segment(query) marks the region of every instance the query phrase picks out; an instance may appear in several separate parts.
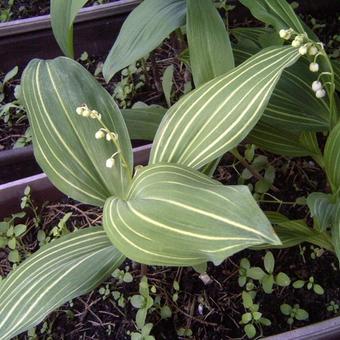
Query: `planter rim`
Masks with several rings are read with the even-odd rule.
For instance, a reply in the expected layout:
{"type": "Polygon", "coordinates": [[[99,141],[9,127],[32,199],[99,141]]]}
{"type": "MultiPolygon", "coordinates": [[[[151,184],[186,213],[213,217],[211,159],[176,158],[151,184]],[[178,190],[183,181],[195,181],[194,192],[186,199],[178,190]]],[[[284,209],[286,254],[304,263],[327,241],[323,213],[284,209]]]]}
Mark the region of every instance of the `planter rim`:
{"type": "Polygon", "coordinates": [[[264,339],[269,340],[290,340],[288,339],[300,340],[323,339],[323,340],[338,339],[340,338],[340,316],[334,317],[330,319],[319,322],[306,326],[298,328],[294,330],[282,333],[264,338],[264,339]]]}
{"type": "MultiPolygon", "coordinates": [[[[96,19],[110,17],[124,13],[129,12],[139,4],[142,0],[121,0],[106,4],[87,7],[81,9],[77,16],[75,20],[76,23],[89,21],[96,19]]],[[[51,20],[50,15],[44,15],[35,17],[15,20],[3,23],[0,23],[0,37],[4,37],[24,33],[48,29],[52,28],[51,27],[51,20]]]]}

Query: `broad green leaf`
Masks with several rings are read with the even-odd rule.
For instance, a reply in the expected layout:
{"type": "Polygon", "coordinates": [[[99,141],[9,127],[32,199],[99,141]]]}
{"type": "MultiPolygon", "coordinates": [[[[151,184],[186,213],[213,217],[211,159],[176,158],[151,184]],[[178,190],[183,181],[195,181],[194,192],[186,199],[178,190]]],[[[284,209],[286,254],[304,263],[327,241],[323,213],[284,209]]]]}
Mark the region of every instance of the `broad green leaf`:
{"type": "Polygon", "coordinates": [[[162,107],[154,106],[146,106],[142,107],[128,109],[123,109],[122,114],[126,124],[131,140],[144,140],[151,141],[153,140],[160,123],[166,111],[166,109],[162,107]]]}
{"type": "Polygon", "coordinates": [[[324,157],[325,167],[329,182],[330,182],[333,192],[338,194],[340,197],[340,120],[337,125],[333,128],[328,137],[325,147],[324,153],[324,157]]]}
{"type": "Polygon", "coordinates": [[[162,84],[163,92],[167,103],[169,108],[171,105],[171,92],[173,84],[174,65],[170,64],[165,70],[163,75],[162,84]]]}
{"type": "Polygon", "coordinates": [[[52,311],[66,302],[76,297],[91,291],[111,274],[113,270],[123,262],[124,256],[116,250],[109,240],[101,227],[92,227],[69,234],[44,246],[15,269],[0,285],[0,339],[9,339],[38,324],[52,311]]]}
{"type": "Polygon", "coordinates": [[[334,217],[334,222],[331,231],[332,238],[334,249],[340,263],[340,202],[338,202],[336,206],[335,216],[334,217]]]}
{"type": "Polygon", "coordinates": [[[274,30],[270,28],[266,27],[239,27],[237,28],[231,29],[231,34],[236,38],[237,42],[237,46],[244,50],[253,50],[257,51],[263,48],[269,47],[275,45],[283,45],[283,39],[280,38],[279,34],[274,30]]]}
{"type": "Polygon", "coordinates": [[[258,249],[285,248],[292,247],[304,242],[308,242],[324,248],[331,251],[335,251],[330,238],[330,237],[325,233],[309,227],[304,220],[290,220],[282,216],[278,218],[275,214],[272,220],[272,214],[266,214],[274,225],[274,229],[281,241],[282,245],[275,246],[267,245],[263,245],[251,248],[258,249]]]}
{"type": "Polygon", "coordinates": [[[321,231],[325,231],[331,228],[334,221],[334,216],[336,207],[332,200],[332,195],[318,192],[312,192],[307,198],[307,204],[310,210],[310,213],[313,218],[315,223],[314,226],[318,228],[321,231]]]}
{"type": "Polygon", "coordinates": [[[65,55],[71,58],[75,57],[74,56],[73,39],[73,23],[78,12],[85,4],[89,0],[51,0],[51,23],[54,35],[61,49],[65,55]]]}
{"type": "MultiPolygon", "coordinates": [[[[330,117],[329,106],[326,99],[317,99],[311,87],[312,83],[315,79],[315,75],[309,71],[308,60],[305,58],[300,58],[294,65],[284,70],[280,79],[274,90],[267,107],[261,119],[261,122],[269,124],[274,127],[290,131],[302,132],[303,131],[327,131],[330,124],[330,117]]],[[[246,60],[259,50],[258,49],[248,48],[238,45],[233,48],[236,64],[238,65],[246,60]]]]}
{"type": "Polygon", "coordinates": [[[230,40],[223,21],[212,1],[208,0],[187,0],[187,22],[186,27],[188,43],[190,54],[190,61],[194,82],[197,87],[207,82],[212,79],[225,73],[234,68],[234,60],[230,40]]]}
{"type": "Polygon", "coordinates": [[[276,30],[292,28],[299,33],[303,33],[305,30],[301,23],[300,19],[297,16],[292,8],[286,0],[239,0],[243,5],[249,8],[254,17],[261,21],[265,23],[273,26],[276,30]]]}
{"type": "Polygon", "coordinates": [[[219,264],[227,257],[252,245],[267,242],[271,244],[280,244],[268,221],[256,203],[246,186],[224,186],[195,170],[176,164],[157,164],[142,169],[132,184],[126,201],[113,198],[108,199],[104,208],[104,227],[109,237],[120,251],[135,261],[151,265],[188,266],[196,265],[209,261],[219,264]]]}
{"type": "Polygon", "coordinates": [[[150,159],[151,164],[162,162],[179,163],[197,169],[222,155],[236,146],[242,141],[255,125],[260,118],[267,104],[273,90],[284,69],[298,60],[299,56],[296,49],[289,47],[278,47],[264,50],[250,58],[246,62],[224,75],[214,79],[188,94],[171,107],[164,117],[156,135],[150,159]]]}
{"type": "Polygon", "coordinates": [[[318,147],[315,133],[311,132],[301,133],[293,131],[289,131],[275,127],[260,121],[248,135],[247,140],[261,148],[273,153],[293,157],[309,156],[320,157],[321,155],[318,147]]]}
{"type": "Polygon", "coordinates": [[[121,149],[131,172],[132,164],[132,154],[130,141],[126,127],[119,109],[112,98],[80,64],[68,58],[62,57],[49,61],[32,60],[23,74],[22,83],[23,102],[28,112],[29,123],[32,129],[34,153],[39,164],[55,186],[69,196],[82,202],[102,206],[106,198],[114,195],[123,196],[128,182],[128,172],[118,157],[116,157],[116,165],[110,169],[105,166],[106,159],[110,158],[116,150],[115,144],[95,139],[95,133],[101,126],[97,120],[77,115],[76,108],[84,104],[102,114],[102,120],[110,130],[117,134],[121,149]]]}
{"type": "Polygon", "coordinates": [[[339,93],[340,91],[340,61],[331,59],[331,63],[333,68],[335,79],[335,83],[336,89],[339,93]]]}
{"type": "Polygon", "coordinates": [[[122,26],[120,33],[109,54],[104,64],[103,71],[104,76],[107,82],[113,77],[115,73],[145,56],[159,45],[168,35],[179,27],[185,24],[186,8],[186,0],[169,0],[165,1],[153,0],[145,0],[136,8],[132,11],[122,26]]]}

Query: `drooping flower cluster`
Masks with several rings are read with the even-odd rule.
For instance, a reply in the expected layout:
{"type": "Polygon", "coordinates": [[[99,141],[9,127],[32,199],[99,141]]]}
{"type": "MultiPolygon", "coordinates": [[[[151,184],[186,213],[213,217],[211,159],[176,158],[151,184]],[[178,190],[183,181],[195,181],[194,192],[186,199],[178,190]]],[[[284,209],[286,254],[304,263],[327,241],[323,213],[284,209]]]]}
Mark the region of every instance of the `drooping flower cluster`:
{"type": "MultiPolygon", "coordinates": [[[[106,160],[106,167],[108,168],[112,168],[115,164],[115,158],[119,153],[120,155],[120,147],[118,141],[118,135],[115,133],[109,130],[102,121],[101,118],[101,114],[97,112],[99,111],[89,109],[87,105],[85,104],[81,106],[76,108],[76,113],[81,116],[84,117],[89,118],[96,119],[100,122],[103,127],[98,130],[95,134],[95,138],[99,140],[104,138],[107,140],[105,141],[110,141],[114,143],[118,151],[114,153],[111,157],[106,160]]],[[[123,165],[125,164],[123,159],[123,165]]]]}
{"type": "MultiPolygon", "coordinates": [[[[281,29],[279,32],[280,37],[286,40],[290,40],[292,47],[299,48],[299,54],[314,57],[312,61],[309,66],[309,70],[314,73],[319,72],[320,67],[317,62],[317,58],[321,55],[323,55],[322,51],[323,47],[322,43],[316,43],[312,41],[308,38],[307,34],[305,33],[300,34],[296,32],[291,28],[287,29],[281,29]]],[[[325,74],[326,72],[320,74],[319,78],[313,82],[312,87],[313,91],[314,91],[317,98],[322,98],[326,96],[326,92],[323,88],[323,86],[319,79],[321,75],[325,74]]]]}

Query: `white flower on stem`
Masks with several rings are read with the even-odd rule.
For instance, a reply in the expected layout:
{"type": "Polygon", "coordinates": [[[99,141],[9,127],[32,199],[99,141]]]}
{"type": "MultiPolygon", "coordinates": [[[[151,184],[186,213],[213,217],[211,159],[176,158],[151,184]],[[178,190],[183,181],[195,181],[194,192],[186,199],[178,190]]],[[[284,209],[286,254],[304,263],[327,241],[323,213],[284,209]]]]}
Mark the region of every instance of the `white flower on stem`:
{"type": "Polygon", "coordinates": [[[316,46],[311,46],[310,48],[309,46],[308,53],[310,56],[315,56],[318,52],[318,50],[316,46]]]}
{"type": "Polygon", "coordinates": [[[105,132],[101,130],[98,130],[95,134],[95,138],[97,139],[101,139],[105,137],[105,132]]]}
{"type": "Polygon", "coordinates": [[[320,89],[316,91],[316,97],[318,98],[322,98],[326,96],[326,91],[324,89],[320,89]]]}
{"type": "Polygon", "coordinates": [[[322,87],[323,87],[321,82],[317,80],[312,83],[312,88],[314,92],[316,92],[322,89],[322,87]]]}
{"type": "Polygon", "coordinates": [[[299,50],[299,54],[302,55],[306,55],[308,50],[307,46],[305,45],[304,45],[300,47],[299,50]]]}
{"type": "Polygon", "coordinates": [[[110,157],[112,158],[107,159],[106,162],[106,166],[107,168],[111,168],[113,167],[115,163],[114,158],[110,157]]]}
{"type": "Polygon", "coordinates": [[[84,108],[82,112],[82,116],[85,117],[89,117],[91,112],[88,108],[84,108]]]}
{"type": "Polygon", "coordinates": [[[310,63],[309,68],[311,72],[318,72],[319,70],[319,64],[315,62],[311,62],[313,63],[310,63]]]}
{"type": "Polygon", "coordinates": [[[279,34],[282,39],[289,40],[291,36],[291,31],[289,30],[281,29],[279,32],[279,34]]]}
{"type": "Polygon", "coordinates": [[[111,141],[112,139],[111,133],[107,133],[106,135],[106,139],[107,141],[111,141]]]}

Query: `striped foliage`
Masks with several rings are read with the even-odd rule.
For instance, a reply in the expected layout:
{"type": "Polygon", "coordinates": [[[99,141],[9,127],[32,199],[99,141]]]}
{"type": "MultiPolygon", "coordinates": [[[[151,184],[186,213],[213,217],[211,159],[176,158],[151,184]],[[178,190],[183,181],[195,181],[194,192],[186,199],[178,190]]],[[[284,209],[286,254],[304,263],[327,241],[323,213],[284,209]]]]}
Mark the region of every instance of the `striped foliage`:
{"type": "Polygon", "coordinates": [[[339,92],[340,92],[340,61],[336,60],[337,59],[333,60],[333,59],[331,60],[333,71],[334,71],[335,81],[336,90],[339,92]]]}
{"type": "Polygon", "coordinates": [[[307,198],[307,204],[309,208],[310,213],[314,220],[314,227],[321,231],[325,231],[329,230],[334,222],[334,217],[336,206],[332,200],[332,195],[318,192],[312,192],[307,198]]]}
{"type": "Polygon", "coordinates": [[[265,212],[270,221],[273,225],[275,231],[280,239],[282,243],[281,245],[275,245],[275,246],[266,244],[258,246],[251,248],[258,249],[283,248],[292,247],[300,244],[306,242],[310,243],[331,251],[334,251],[334,249],[331,238],[325,233],[309,227],[304,220],[290,220],[282,214],[275,212],[265,212]]]}
{"type": "MultiPolygon", "coordinates": [[[[283,71],[282,75],[275,88],[261,119],[261,122],[266,123],[276,128],[280,128],[284,130],[299,132],[306,131],[327,131],[330,123],[330,111],[328,103],[326,99],[318,99],[310,86],[315,79],[315,75],[309,71],[308,59],[304,58],[300,58],[294,65],[283,71]]],[[[237,45],[233,48],[236,64],[238,65],[242,63],[259,50],[260,47],[237,45]]]]}
{"type": "Polygon", "coordinates": [[[51,8],[51,23],[53,31],[54,36],[64,54],[72,59],[74,57],[73,36],[73,23],[78,12],[85,4],[89,0],[50,0],[51,8]]]}
{"type": "Polygon", "coordinates": [[[95,132],[101,127],[99,122],[90,118],[85,118],[76,114],[76,108],[85,102],[90,109],[94,109],[102,114],[102,121],[113,131],[118,134],[122,152],[129,165],[132,169],[132,151],[127,129],[119,109],[111,97],[81,65],[70,59],[62,57],[49,61],[32,60],[26,68],[22,80],[22,95],[33,134],[33,144],[35,156],[39,164],[55,186],[66,194],[82,202],[102,206],[106,198],[115,195],[122,196],[129,180],[127,172],[117,157],[117,165],[112,169],[105,168],[105,162],[116,150],[113,143],[95,139],[95,132]]]}
{"type": "Polygon", "coordinates": [[[146,106],[144,107],[135,107],[131,109],[122,109],[122,114],[128,130],[131,140],[144,140],[151,141],[153,140],[160,123],[166,111],[166,109],[162,107],[154,106],[146,106]]]}
{"type": "Polygon", "coordinates": [[[334,223],[332,227],[331,232],[334,249],[340,263],[340,201],[338,201],[338,202],[335,209],[334,216],[334,223]]]}
{"type": "Polygon", "coordinates": [[[283,70],[298,60],[299,55],[296,49],[289,47],[279,47],[266,49],[252,57],[236,68],[225,75],[215,78],[182,98],[167,112],[156,135],[150,159],[151,164],[162,162],[170,162],[184,164],[197,170],[234,147],[244,139],[260,118],[267,104],[273,90],[283,70]]]}
{"type": "Polygon", "coordinates": [[[304,33],[305,29],[302,25],[301,20],[299,19],[290,5],[286,0],[239,0],[243,5],[249,8],[253,16],[259,20],[274,27],[278,31],[281,29],[286,29],[290,28],[294,29],[297,33],[304,33]]]}
{"type": "Polygon", "coordinates": [[[110,275],[124,260],[124,256],[116,250],[109,240],[101,227],[92,227],[69,234],[43,247],[36,253],[28,258],[3,281],[0,287],[0,338],[4,340],[9,339],[41,322],[51,311],[68,301],[92,290],[110,275]]]}
{"type": "Polygon", "coordinates": [[[118,249],[128,257],[138,262],[153,265],[183,266],[196,265],[209,261],[219,265],[226,257],[252,245],[264,243],[275,244],[281,243],[273,231],[269,222],[253,198],[247,186],[224,186],[195,170],[177,164],[157,164],[142,169],[135,179],[130,189],[127,201],[111,198],[107,200],[104,209],[104,227],[109,237],[118,249]]]}
{"type": "Polygon", "coordinates": [[[300,157],[304,156],[321,157],[320,149],[319,149],[315,133],[311,132],[307,132],[297,133],[293,131],[289,131],[274,127],[268,124],[263,123],[260,121],[250,133],[247,138],[250,142],[272,153],[292,157],[300,157]]]}
{"type": "Polygon", "coordinates": [[[324,155],[324,159],[326,172],[333,191],[335,193],[340,197],[340,120],[337,125],[333,128],[328,138],[325,146],[324,155]]]}
{"type": "Polygon", "coordinates": [[[278,31],[281,29],[286,29],[290,28],[294,29],[297,33],[302,33],[306,32],[309,37],[315,41],[319,40],[313,31],[313,30],[308,27],[295,13],[293,9],[289,3],[285,0],[239,0],[243,5],[249,8],[253,16],[264,23],[274,27],[278,31]]]}
{"type": "Polygon", "coordinates": [[[185,24],[186,8],[186,0],[168,0],[164,1],[154,0],[144,0],[139,6],[132,11],[124,23],[118,36],[104,64],[103,71],[104,78],[108,81],[113,77],[116,72],[144,57],[161,43],[168,35],[179,27],[185,24]]]}
{"type": "Polygon", "coordinates": [[[230,40],[223,21],[212,1],[202,0],[187,0],[187,16],[186,27],[187,37],[190,54],[190,61],[192,74],[196,87],[203,84],[212,79],[225,73],[234,68],[234,60],[230,40]]]}

